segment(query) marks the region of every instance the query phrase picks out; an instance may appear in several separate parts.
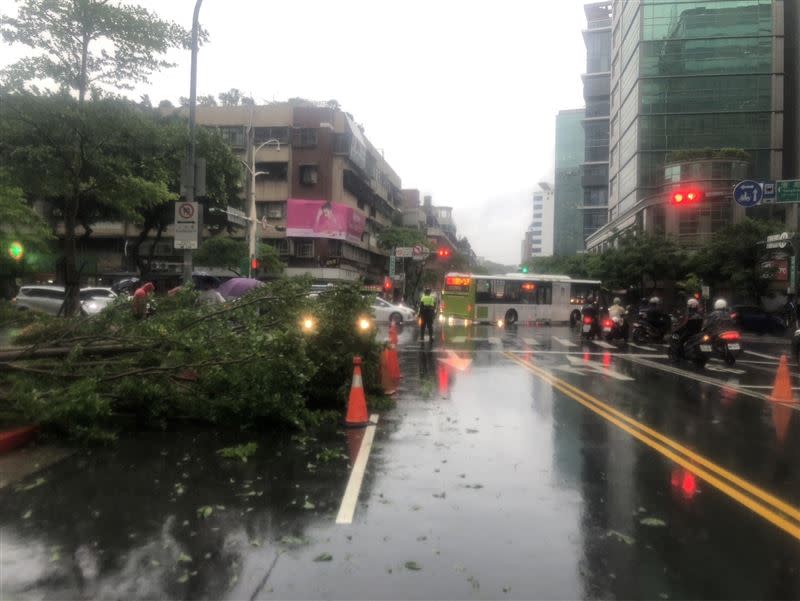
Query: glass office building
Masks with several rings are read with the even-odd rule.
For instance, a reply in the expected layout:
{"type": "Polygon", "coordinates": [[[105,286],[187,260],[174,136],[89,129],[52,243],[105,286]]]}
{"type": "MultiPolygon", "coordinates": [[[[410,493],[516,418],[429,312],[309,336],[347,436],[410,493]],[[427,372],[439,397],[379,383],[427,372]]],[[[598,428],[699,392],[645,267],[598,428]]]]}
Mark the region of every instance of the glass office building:
{"type": "Polygon", "coordinates": [[[583,122],[585,115],[584,109],[561,110],[556,118],[554,204],[554,255],[572,255],[584,249],[583,218],[581,211],[583,196],[583,189],[581,183],[581,166],[584,161],[585,147],[583,122]]]}
{"type": "Polygon", "coordinates": [[[664,182],[665,164],[671,163],[674,150],[740,148],[750,154],[749,177],[772,180],[781,176],[783,136],[783,0],[616,0],[613,5],[610,120],[609,187],[609,225],[587,242],[590,248],[602,242],[611,230],[643,225],[646,207],[667,201],[658,194],[664,182]]]}

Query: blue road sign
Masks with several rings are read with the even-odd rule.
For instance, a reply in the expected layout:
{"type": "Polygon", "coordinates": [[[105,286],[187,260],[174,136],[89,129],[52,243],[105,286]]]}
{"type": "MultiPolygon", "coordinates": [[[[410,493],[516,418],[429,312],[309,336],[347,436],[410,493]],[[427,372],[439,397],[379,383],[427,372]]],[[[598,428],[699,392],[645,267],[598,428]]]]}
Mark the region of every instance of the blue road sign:
{"type": "Polygon", "coordinates": [[[733,191],[734,198],[738,205],[745,207],[751,207],[760,203],[763,198],[763,190],[760,182],[749,180],[744,180],[736,184],[733,191]]]}

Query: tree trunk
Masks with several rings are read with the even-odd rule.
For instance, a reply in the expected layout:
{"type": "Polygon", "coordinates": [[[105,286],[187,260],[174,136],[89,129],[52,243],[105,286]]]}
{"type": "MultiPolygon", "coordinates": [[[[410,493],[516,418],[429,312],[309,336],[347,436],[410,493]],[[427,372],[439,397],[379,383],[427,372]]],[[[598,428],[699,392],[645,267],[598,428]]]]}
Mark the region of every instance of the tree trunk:
{"type": "Polygon", "coordinates": [[[65,201],[65,209],[64,220],[65,226],[64,249],[64,272],[65,300],[62,308],[64,316],[71,316],[76,314],[79,308],[79,291],[80,287],[79,276],[76,266],[77,253],[75,232],[76,228],[78,202],[77,191],[65,201]]]}

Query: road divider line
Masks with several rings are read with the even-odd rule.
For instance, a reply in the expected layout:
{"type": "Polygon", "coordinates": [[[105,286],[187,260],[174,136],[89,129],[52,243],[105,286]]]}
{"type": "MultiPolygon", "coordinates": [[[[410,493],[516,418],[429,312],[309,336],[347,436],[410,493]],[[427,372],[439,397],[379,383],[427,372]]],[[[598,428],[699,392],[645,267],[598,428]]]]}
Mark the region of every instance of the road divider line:
{"type": "Polygon", "coordinates": [[[663,455],[691,470],[720,490],[743,504],[769,521],[785,530],[800,540],[800,525],[791,523],[774,509],[800,522],[800,509],[793,506],[736,475],[636,420],[542,369],[514,356],[508,356],[511,360],[527,369],[567,395],[621,428],[663,455]],[[730,485],[734,485],[772,507],[765,507],[730,485]],[[718,478],[726,479],[730,484],[726,483],[718,478]]]}
{"type": "Polygon", "coordinates": [[[339,511],[336,518],[336,524],[351,524],[364,478],[366,468],[374,438],[379,415],[375,414],[370,416],[370,425],[368,425],[360,446],[357,457],[352,467],[348,483],[343,496],[339,511]]]}
{"type": "Polygon", "coordinates": [[[598,340],[594,340],[593,343],[598,346],[605,349],[617,349],[614,345],[604,341],[598,340]]]}
{"type": "Polygon", "coordinates": [[[756,352],[749,350],[744,350],[743,352],[750,355],[755,356],[762,358],[770,359],[775,361],[779,361],[780,359],[781,358],[777,357],[774,356],[756,352]]]}
{"type": "Polygon", "coordinates": [[[658,350],[657,349],[647,346],[640,345],[632,342],[628,342],[629,346],[643,350],[652,351],[654,352],[658,350]]]}
{"type": "Polygon", "coordinates": [[[552,339],[558,343],[564,346],[569,347],[575,347],[578,345],[572,342],[552,335],[552,339]]]}

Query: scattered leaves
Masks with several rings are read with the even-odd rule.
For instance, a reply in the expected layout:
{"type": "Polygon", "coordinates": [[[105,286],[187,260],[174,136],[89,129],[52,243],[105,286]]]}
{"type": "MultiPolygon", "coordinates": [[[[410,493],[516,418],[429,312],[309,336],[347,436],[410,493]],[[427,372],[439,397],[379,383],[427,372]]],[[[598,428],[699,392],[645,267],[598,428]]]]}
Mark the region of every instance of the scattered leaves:
{"type": "Polygon", "coordinates": [[[241,445],[222,448],[217,451],[222,457],[230,459],[239,459],[246,464],[248,458],[254,455],[258,448],[258,443],[254,442],[250,442],[241,445]]]}
{"type": "Polygon", "coordinates": [[[628,536],[615,530],[609,530],[606,535],[608,537],[612,536],[623,542],[628,545],[632,545],[636,540],[632,537],[628,536]]]}
{"type": "Polygon", "coordinates": [[[198,507],[197,512],[198,516],[205,519],[211,516],[213,512],[213,508],[210,506],[203,506],[199,508],[198,507]]]}
{"type": "Polygon", "coordinates": [[[280,543],[286,546],[293,547],[298,547],[307,545],[310,541],[305,537],[284,536],[280,539],[280,543]]]}
{"type": "Polygon", "coordinates": [[[417,562],[413,561],[407,561],[404,565],[406,569],[414,571],[420,571],[422,568],[417,562]]]}
{"type": "Polygon", "coordinates": [[[190,563],[193,559],[188,555],[182,552],[181,552],[179,556],[177,561],[180,563],[190,563]]]}
{"type": "Polygon", "coordinates": [[[17,487],[16,490],[18,492],[28,491],[36,488],[42,485],[46,482],[46,478],[39,477],[32,483],[27,485],[21,486],[23,485],[17,487]]]}
{"type": "Polygon", "coordinates": [[[332,561],[333,557],[330,553],[325,552],[315,557],[313,561],[316,562],[327,562],[332,561]]]}
{"type": "Polygon", "coordinates": [[[658,518],[648,517],[639,521],[642,525],[654,527],[662,527],[666,526],[666,522],[658,518]]]}
{"type": "Polygon", "coordinates": [[[31,518],[32,514],[32,510],[28,510],[22,517],[22,519],[26,520],[31,518]]]}

